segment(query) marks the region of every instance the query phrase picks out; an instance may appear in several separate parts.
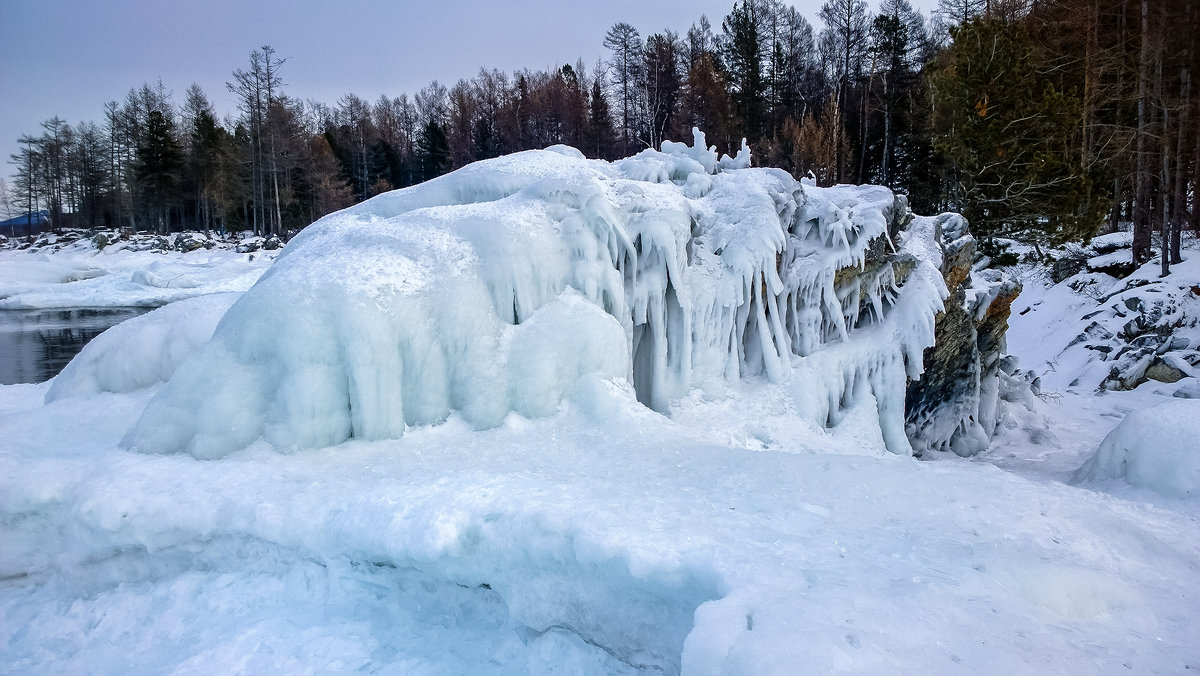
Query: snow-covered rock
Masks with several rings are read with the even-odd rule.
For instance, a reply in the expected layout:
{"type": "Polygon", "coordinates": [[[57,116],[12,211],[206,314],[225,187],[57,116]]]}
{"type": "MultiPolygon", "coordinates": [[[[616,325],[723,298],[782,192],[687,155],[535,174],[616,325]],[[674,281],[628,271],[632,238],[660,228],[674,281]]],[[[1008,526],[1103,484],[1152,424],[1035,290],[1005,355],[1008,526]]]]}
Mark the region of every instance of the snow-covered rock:
{"type": "Polygon", "coordinates": [[[262,246],[265,240],[260,236],[252,236],[239,241],[235,248],[236,253],[252,253],[259,250],[262,246]]]}
{"type": "Polygon", "coordinates": [[[209,239],[197,233],[180,233],[175,236],[173,246],[175,250],[186,253],[203,248],[213,248],[213,242],[209,239]]]}
{"type": "Polygon", "coordinates": [[[1097,452],[1073,476],[1075,482],[1122,479],[1133,485],[1143,487],[1171,497],[1190,498],[1200,497],[1200,399],[1182,399],[1165,402],[1152,408],[1131,412],[1102,442],[1097,452]]]}
{"type": "Polygon", "coordinates": [[[139,306],[156,307],[187,298],[215,293],[240,292],[250,288],[272,261],[274,253],[253,261],[232,251],[232,243],[227,247],[202,247],[187,253],[174,250],[153,248],[158,238],[120,239],[112,232],[108,245],[98,250],[90,238],[82,238],[58,250],[0,250],[0,309],[139,306]],[[154,245],[145,250],[140,250],[144,244],[154,245]]]}
{"type": "Polygon", "coordinates": [[[1120,250],[1127,250],[1132,248],[1134,238],[1132,231],[1123,231],[1098,236],[1093,238],[1089,244],[1090,249],[1098,255],[1107,254],[1120,250]]]}
{"type": "Polygon", "coordinates": [[[609,165],[562,146],[483,161],[418,186],[385,194],[314,223],[292,240],[269,271],[229,312],[202,353],[173,376],[125,440],[136,449],[159,452],[188,451],[199,457],[218,457],[262,438],[283,450],[327,445],[349,438],[390,439],[411,426],[439,423],[455,412],[476,427],[498,426],[509,412],[542,416],[586,374],[627,377],[641,402],[661,411],[693,387],[719,394],[728,381],[750,376],[781,382],[798,372],[807,380],[804,409],[818,425],[836,425],[842,411],[870,395],[886,447],[897,453],[911,453],[903,422],[905,384],[922,373],[922,351],[934,342],[934,318],[942,309],[941,245],[932,226],[912,229],[897,252],[890,239],[907,210],[885,187],[804,187],[779,169],[749,169],[749,150],[716,162],[699,132],[692,147],[670,144],[609,165]],[[535,391],[527,385],[531,372],[552,388],[535,391]]]}
{"type": "Polygon", "coordinates": [[[1082,272],[1050,288],[1037,279],[1034,284],[1046,288],[1030,306],[1018,308],[1017,326],[1030,323],[1040,328],[1015,331],[1015,335],[1025,334],[1017,348],[1025,355],[1025,364],[1053,380],[1050,390],[1079,389],[1132,390],[1151,380],[1170,383],[1183,378],[1200,376],[1200,290],[1195,281],[1200,278],[1200,252],[1192,239],[1186,239],[1181,263],[1172,265],[1169,276],[1163,278],[1159,261],[1147,262],[1122,279],[1095,272],[1082,272]]]}
{"type": "Polygon", "coordinates": [[[1183,383],[1173,392],[1173,397],[1187,399],[1200,399],[1200,380],[1193,379],[1183,383]]]}

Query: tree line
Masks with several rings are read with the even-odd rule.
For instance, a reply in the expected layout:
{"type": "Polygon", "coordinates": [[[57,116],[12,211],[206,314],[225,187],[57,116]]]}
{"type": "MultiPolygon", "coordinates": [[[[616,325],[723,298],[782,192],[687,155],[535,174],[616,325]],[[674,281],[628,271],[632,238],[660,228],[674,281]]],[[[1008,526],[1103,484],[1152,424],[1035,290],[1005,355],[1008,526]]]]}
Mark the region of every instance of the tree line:
{"type": "Polygon", "coordinates": [[[1150,258],[1151,231],[1161,232],[1166,258],[1177,260],[1182,228],[1199,229],[1194,189],[1200,176],[1200,134],[1191,74],[1196,71],[1200,0],[943,0],[927,19],[905,0],[883,0],[874,14],[864,0],[827,0],[821,8],[819,29],[781,0],[739,0],[716,28],[703,16],[682,35],[669,30],[643,35],[630,23],[615,23],[601,39],[609,58],[589,67],[580,61],[555,69],[506,72],[487,68],[448,87],[435,81],[416,93],[368,101],[350,93],[330,105],[285,94],[285,62],[269,47],[257,48],[226,85],[237,102],[237,113],[220,119],[203,91],[193,84],[178,105],[162,83],[142,86],[105,105],[103,121],[70,125],[56,117],[42,124],[42,134],[21,136],[11,200],[19,210],[49,209],[54,223],[167,231],[178,229],[249,229],[262,234],[285,234],[337,209],[391,189],[413,185],[480,159],[563,142],[593,157],[613,159],[687,137],[695,125],[724,153],[748,139],[758,164],[776,166],[823,183],[881,183],[907,195],[917,212],[962,211],[985,239],[1012,237],[1039,245],[1082,239],[1125,220],[1133,222],[1137,260],[1150,258]]]}

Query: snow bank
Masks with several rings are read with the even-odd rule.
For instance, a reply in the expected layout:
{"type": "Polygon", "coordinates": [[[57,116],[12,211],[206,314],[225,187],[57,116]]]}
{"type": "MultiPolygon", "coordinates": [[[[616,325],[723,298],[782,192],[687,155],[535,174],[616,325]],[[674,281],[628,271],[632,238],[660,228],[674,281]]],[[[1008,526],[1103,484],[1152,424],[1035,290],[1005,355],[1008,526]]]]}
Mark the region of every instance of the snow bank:
{"type": "MultiPolygon", "coordinates": [[[[899,252],[907,263],[897,274],[888,231],[907,210],[884,187],[803,187],[781,170],[749,169],[748,149],[719,162],[698,131],[692,148],[674,143],[609,165],[562,146],[479,162],[419,186],[388,193],[318,221],[292,240],[268,272],[230,311],[196,361],[178,371],[125,440],[139,450],[218,457],[262,438],[281,449],[320,447],[351,438],[396,438],[409,426],[437,423],[456,412],[477,428],[497,426],[510,411],[533,417],[549,414],[583,374],[628,378],[642,402],[660,411],[694,387],[720,391],[725,382],[751,375],[783,382],[798,361],[827,404],[811,407],[820,424],[836,424],[838,412],[866,394],[874,394],[890,451],[910,453],[902,430],[903,385],[921,372],[921,351],[933,343],[933,321],[946,291],[929,257],[899,252]],[[834,353],[826,348],[858,341],[855,348],[834,353]]],[[[914,241],[914,252],[938,245],[914,241]]]]}
{"type": "Polygon", "coordinates": [[[1181,399],[1163,403],[1148,409],[1133,411],[1102,441],[1098,450],[1074,475],[1073,482],[1122,479],[1133,485],[1143,487],[1171,497],[1192,498],[1200,496],[1200,400],[1181,399]]]}
{"type": "Polygon", "coordinates": [[[229,293],[204,296],[180,301],[118,324],[88,343],[52,382],[46,396],[47,403],[63,397],[87,395],[99,392],[129,392],[165,382],[182,363],[208,342],[218,321],[241,294],[229,293]]]}
{"type": "Polygon", "coordinates": [[[214,293],[243,292],[250,288],[273,260],[274,253],[247,255],[228,250],[197,250],[189,252],[157,250],[134,250],[134,243],[122,242],[97,250],[89,240],[79,240],[51,253],[44,250],[0,250],[0,309],[99,307],[155,307],[185,299],[214,293]]]}

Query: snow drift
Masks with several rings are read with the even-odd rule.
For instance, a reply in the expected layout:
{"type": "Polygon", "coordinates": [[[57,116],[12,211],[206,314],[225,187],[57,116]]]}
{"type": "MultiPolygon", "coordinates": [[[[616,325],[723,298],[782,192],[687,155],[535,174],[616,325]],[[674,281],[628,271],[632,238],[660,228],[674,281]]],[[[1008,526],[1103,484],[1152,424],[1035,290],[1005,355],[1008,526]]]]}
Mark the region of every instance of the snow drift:
{"type": "Polygon", "coordinates": [[[208,342],[219,320],[240,295],[236,293],[217,293],[179,301],[126,321],[107,330],[89,343],[52,381],[45,398],[46,404],[67,396],[81,396],[104,392],[130,392],[166,382],[177,368],[208,342]]]}
{"type": "Polygon", "coordinates": [[[532,417],[551,414],[584,374],[628,378],[641,402],[661,411],[693,387],[719,394],[730,379],[761,375],[775,382],[801,376],[805,413],[820,425],[835,425],[846,407],[873,394],[883,439],[891,452],[912,453],[904,431],[904,385],[922,371],[922,351],[934,343],[934,322],[946,293],[935,226],[912,228],[897,251],[895,237],[908,216],[906,203],[883,187],[803,186],[782,170],[749,168],[749,150],[720,160],[698,131],[693,145],[670,143],[615,163],[584,159],[574,148],[558,147],[482,161],[425,184],[385,194],[317,221],[289,243],[260,281],[230,309],[201,353],[177,370],[124,441],[138,450],[219,457],[262,438],[280,450],[328,446],[350,438],[397,438],[410,426],[438,423],[455,413],[477,428],[497,426],[510,412],[532,417]]]}
{"type": "Polygon", "coordinates": [[[1073,482],[1119,479],[1125,479],[1129,484],[1146,488],[1170,497],[1189,498],[1200,496],[1200,432],[1200,400],[1181,399],[1163,403],[1148,409],[1133,411],[1102,441],[1097,451],[1074,475],[1073,482]]]}

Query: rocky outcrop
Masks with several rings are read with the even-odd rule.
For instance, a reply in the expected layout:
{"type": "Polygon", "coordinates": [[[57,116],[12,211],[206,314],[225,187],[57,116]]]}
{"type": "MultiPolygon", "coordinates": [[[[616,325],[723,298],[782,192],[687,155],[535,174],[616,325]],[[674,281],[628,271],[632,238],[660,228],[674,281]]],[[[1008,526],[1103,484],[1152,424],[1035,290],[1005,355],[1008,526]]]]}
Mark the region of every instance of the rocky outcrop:
{"type": "Polygon", "coordinates": [[[1150,380],[1172,384],[1184,378],[1200,376],[1200,340],[1195,339],[1200,321],[1196,315],[1198,293],[1165,280],[1135,280],[1132,284],[1104,299],[1104,306],[1099,318],[1120,326],[1119,330],[1109,331],[1096,345],[1088,344],[1089,349],[1108,348],[1102,358],[1112,361],[1112,367],[1099,388],[1110,390],[1131,390],[1150,380]]]}
{"type": "Polygon", "coordinates": [[[942,272],[949,295],[935,325],[936,344],[924,353],[924,375],[909,383],[906,394],[906,432],[916,454],[928,451],[952,451],[961,456],[971,456],[986,449],[995,430],[998,414],[1001,365],[1011,304],[1020,292],[1021,285],[1015,278],[1000,270],[971,270],[977,247],[964,219],[954,214],[944,214],[938,218],[938,238],[943,250],[942,272]]]}

